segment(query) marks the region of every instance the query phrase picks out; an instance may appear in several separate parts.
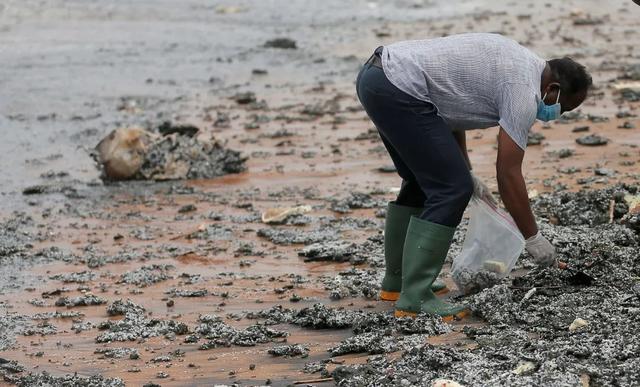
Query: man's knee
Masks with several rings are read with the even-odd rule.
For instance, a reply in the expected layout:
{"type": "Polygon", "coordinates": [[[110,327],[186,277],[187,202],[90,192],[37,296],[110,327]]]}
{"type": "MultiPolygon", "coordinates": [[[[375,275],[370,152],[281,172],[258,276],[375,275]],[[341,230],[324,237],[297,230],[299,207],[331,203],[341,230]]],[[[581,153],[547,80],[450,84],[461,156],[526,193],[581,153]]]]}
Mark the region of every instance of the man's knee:
{"type": "Polygon", "coordinates": [[[401,188],[396,201],[397,204],[412,207],[423,207],[426,197],[420,186],[419,186],[417,182],[410,180],[403,180],[401,188]]]}
{"type": "Polygon", "coordinates": [[[466,174],[469,176],[462,176],[458,179],[455,182],[451,187],[446,206],[448,209],[448,213],[445,220],[443,220],[444,224],[454,227],[458,225],[469,202],[474,192],[473,180],[469,174],[466,174]]]}
{"type": "Polygon", "coordinates": [[[469,172],[465,174],[460,176],[455,182],[453,189],[453,198],[457,204],[464,208],[467,204],[471,198],[474,192],[474,186],[472,178],[469,172]]]}

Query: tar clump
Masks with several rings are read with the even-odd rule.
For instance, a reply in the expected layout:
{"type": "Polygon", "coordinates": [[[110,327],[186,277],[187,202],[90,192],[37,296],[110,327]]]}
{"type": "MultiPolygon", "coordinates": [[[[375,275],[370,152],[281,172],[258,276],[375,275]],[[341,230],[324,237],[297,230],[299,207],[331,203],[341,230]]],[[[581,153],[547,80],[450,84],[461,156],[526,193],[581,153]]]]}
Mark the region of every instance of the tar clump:
{"type": "Polygon", "coordinates": [[[471,294],[476,293],[486,288],[490,288],[501,281],[501,276],[497,273],[486,270],[473,271],[465,268],[452,272],[452,278],[460,290],[465,294],[471,294]]]}

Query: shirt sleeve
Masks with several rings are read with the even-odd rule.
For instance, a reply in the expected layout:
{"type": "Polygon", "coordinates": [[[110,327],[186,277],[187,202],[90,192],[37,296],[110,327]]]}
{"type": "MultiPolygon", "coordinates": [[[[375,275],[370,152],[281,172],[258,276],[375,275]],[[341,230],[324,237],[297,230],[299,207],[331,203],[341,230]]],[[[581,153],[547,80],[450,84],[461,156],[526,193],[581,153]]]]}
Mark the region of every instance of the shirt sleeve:
{"type": "Polygon", "coordinates": [[[536,96],[530,86],[523,84],[511,84],[507,83],[503,87],[501,95],[498,101],[499,124],[514,141],[519,146],[524,150],[526,148],[528,139],[528,132],[536,120],[537,110],[536,96]]]}

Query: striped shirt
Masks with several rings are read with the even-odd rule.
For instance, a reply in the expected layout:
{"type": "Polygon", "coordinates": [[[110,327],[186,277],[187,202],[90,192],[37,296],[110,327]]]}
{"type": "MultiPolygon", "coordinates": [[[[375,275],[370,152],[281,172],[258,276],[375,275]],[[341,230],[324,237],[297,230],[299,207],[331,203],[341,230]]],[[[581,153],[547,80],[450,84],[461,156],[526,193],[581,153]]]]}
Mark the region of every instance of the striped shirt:
{"type": "Polygon", "coordinates": [[[471,33],[432,39],[399,42],[384,47],[382,55],[382,66],[389,81],[401,90],[418,99],[432,103],[437,108],[438,113],[453,130],[482,129],[500,125],[506,132],[522,149],[526,148],[528,133],[536,118],[538,102],[541,98],[540,93],[541,77],[547,61],[516,42],[497,34],[471,33]]]}

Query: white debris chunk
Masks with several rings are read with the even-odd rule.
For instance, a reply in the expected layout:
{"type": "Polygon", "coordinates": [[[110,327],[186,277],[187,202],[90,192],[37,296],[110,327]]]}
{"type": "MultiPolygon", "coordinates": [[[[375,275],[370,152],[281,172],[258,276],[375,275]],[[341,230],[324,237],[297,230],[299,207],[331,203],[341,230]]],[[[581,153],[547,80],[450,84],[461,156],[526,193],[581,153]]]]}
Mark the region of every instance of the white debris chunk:
{"type": "Polygon", "coordinates": [[[568,331],[573,332],[579,329],[588,325],[589,323],[585,320],[581,318],[577,318],[570,324],[569,329],[570,330],[568,331]]]}
{"type": "Polygon", "coordinates": [[[522,300],[523,301],[525,301],[529,299],[536,293],[537,289],[537,288],[533,287],[535,288],[530,289],[525,295],[522,300]]]}
{"type": "Polygon", "coordinates": [[[307,205],[302,206],[283,208],[275,208],[269,209],[262,213],[262,222],[267,224],[272,223],[279,223],[285,221],[289,216],[303,214],[310,212],[312,209],[312,207],[307,205]]]}
{"type": "Polygon", "coordinates": [[[532,373],[536,368],[536,364],[532,362],[528,361],[523,361],[519,363],[519,364],[512,372],[517,375],[524,375],[532,373]]]}
{"type": "Polygon", "coordinates": [[[444,379],[438,379],[433,382],[432,387],[464,387],[464,386],[452,380],[444,379]]]}

